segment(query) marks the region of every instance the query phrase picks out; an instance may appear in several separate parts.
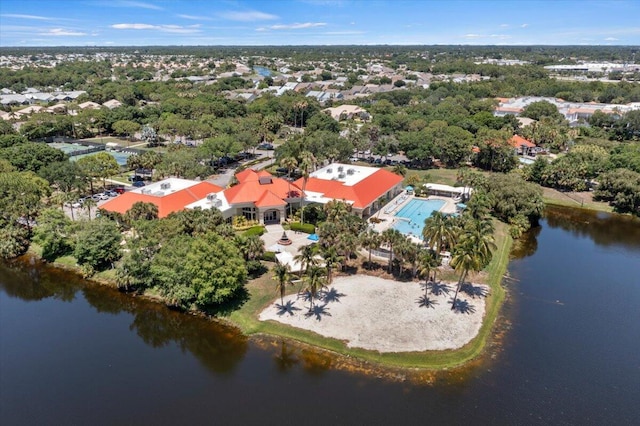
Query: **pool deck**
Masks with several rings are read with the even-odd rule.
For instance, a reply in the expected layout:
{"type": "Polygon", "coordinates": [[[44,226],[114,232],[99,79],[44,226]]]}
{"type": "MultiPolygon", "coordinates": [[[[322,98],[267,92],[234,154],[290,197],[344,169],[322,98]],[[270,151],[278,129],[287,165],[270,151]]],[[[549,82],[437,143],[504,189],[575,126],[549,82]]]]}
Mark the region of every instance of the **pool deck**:
{"type": "MultiPolygon", "coordinates": [[[[439,211],[443,213],[456,213],[457,210],[456,205],[458,203],[451,198],[439,196],[417,197],[413,194],[408,194],[404,192],[397,196],[384,206],[375,214],[371,217],[376,217],[382,221],[375,224],[369,223],[371,228],[380,233],[392,226],[397,221],[395,214],[413,199],[428,200],[441,200],[445,202],[443,206],[439,211]]],[[[423,243],[422,239],[411,235],[409,237],[416,243],[423,243]]]]}

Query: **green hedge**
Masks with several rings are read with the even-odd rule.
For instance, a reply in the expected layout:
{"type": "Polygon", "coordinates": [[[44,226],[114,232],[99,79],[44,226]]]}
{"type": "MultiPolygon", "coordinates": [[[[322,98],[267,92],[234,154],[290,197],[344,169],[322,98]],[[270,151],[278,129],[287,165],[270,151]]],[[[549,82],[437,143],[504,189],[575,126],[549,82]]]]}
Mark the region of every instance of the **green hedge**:
{"type": "Polygon", "coordinates": [[[290,227],[292,231],[301,232],[309,234],[311,234],[315,233],[315,226],[312,224],[302,224],[298,222],[294,222],[290,224],[290,227]]]}
{"type": "Polygon", "coordinates": [[[263,235],[266,231],[265,227],[261,225],[257,225],[259,226],[254,226],[249,228],[242,233],[242,235],[248,237],[256,235],[259,236],[263,235]]]}
{"type": "Polygon", "coordinates": [[[263,253],[262,259],[263,261],[276,262],[276,253],[274,252],[267,251],[263,253]]]}

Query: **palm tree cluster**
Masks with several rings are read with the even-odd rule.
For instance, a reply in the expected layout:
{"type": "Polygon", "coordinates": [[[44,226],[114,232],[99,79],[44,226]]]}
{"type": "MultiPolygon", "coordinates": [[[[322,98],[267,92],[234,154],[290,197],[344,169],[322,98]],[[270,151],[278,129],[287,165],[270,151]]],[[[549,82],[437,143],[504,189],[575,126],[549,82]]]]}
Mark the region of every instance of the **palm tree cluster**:
{"type": "Polygon", "coordinates": [[[479,191],[472,197],[467,209],[463,215],[455,217],[436,212],[425,220],[425,225],[423,229],[423,238],[429,249],[434,252],[435,264],[433,281],[435,281],[435,273],[437,266],[441,264],[442,252],[446,250],[451,251],[452,255],[450,265],[460,274],[452,304],[452,310],[456,307],[457,296],[461,286],[470,271],[478,272],[485,268],[491,260],[493,252],[496,248],[493,235],[494,227],[489,215],[489,203],[486,196],[483,192],[479,191]]]}

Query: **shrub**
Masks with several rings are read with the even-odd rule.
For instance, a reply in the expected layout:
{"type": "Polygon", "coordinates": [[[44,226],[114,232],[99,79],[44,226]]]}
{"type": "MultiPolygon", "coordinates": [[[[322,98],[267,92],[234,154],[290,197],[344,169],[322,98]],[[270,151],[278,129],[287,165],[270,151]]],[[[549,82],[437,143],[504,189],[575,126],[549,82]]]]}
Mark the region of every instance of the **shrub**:
{"type": "Polygon", "coordinates": [[[265,227],[261,225],[257,225],[259,226],[254,226],[244,231],[242,235],[246,237],[254,236],[255,235],[259,236],[263,235],[266,231],[265,227]]]}
{"type": "Polygon", "coordinates": [[[267,251],[262,255],[262,258],[261,258],[263,261],[276,262],[276,254],[275,252],[267,251]]]}
{"type": "Polygon", "coordinates": [[[295,222],[290,224],[291,230],[292,230],[296,232],[301,232],[309,234],[313,234],[315,231],[315,226],[312,224],[306,223],[308,224],[304,224],[297,222],[295,222]]]}

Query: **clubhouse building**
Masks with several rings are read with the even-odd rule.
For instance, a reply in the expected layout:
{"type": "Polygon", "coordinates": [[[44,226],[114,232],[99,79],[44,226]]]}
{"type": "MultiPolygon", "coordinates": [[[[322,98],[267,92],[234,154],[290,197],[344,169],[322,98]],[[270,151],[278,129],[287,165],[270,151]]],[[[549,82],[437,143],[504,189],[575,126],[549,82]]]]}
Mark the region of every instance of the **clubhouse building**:
{"type": "Polygon", "coordinates": [[[374,213],[395,196],[402,191],[402,177],[383,169],[339,163],[334,163],[312,172],[306,181],[302,178],[294,182],[276,177],[265,171],[244,170],[235,175],[237,184],[225,189],[211,183],[171,178],[140,188],[135,189],[106,202],[99,208],[109,211],[124,214],[135,202],[147,202],[157,205],[160,219],[174,212],[189,208],[218,208],[225,219],[231,220],[232,216],[242,216],[263,224],[280,223],[286,216],[290,206],[310,205],[315,203],[324,204],[332,200],[341,200],[353,206],[353,213],[366,218],[374,213]]]}

